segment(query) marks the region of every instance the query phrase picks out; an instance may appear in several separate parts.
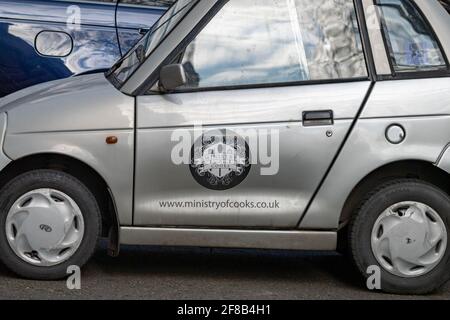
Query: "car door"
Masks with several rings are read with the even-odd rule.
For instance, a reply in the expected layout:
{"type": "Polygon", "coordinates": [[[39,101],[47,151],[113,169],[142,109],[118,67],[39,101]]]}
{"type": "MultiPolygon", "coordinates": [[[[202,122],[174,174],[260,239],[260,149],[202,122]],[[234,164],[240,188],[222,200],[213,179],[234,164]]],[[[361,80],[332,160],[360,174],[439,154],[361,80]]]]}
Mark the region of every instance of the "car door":
{"type": "Polygon", "coordinates": [[[296,0],[281,1],[271,0],[229,0],[172,63],[182,63],[187,75],[187,84],[172,93],[150,92],[137,98],[137,116],[135,198],[134,224],[138,226],[186,226],[209,227],[290,228],[295,227],[340,147],[367,94],[370,84],[353,0],[328,0],[322,1],[296,0]]]}

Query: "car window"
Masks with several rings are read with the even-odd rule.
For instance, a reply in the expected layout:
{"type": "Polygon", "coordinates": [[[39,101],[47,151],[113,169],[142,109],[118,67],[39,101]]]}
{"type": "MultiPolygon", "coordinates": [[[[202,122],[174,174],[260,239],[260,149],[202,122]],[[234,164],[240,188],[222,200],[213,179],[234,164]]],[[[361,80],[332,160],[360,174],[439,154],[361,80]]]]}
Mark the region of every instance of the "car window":
{"type": "Polygon", "coordinates": [[[382,24],[393,67],[395,72],[413,72],[446,69],[447,67],[442,53],[430,27],[412,2],[408,0],[379,0],[379,4],[382,12],[382,24]]]}
{"type": "Polygon", "coordinates": [[[197,88],[294,82],[309,80],[346,79],[368,76],[354,6],[352,0],[323,0],[319,1],[301,0],[230,0],[186,49],[182,61],[188,76],[188,84],[181,88],[197,88]]]}
{"type": "Polygon", "coordinates": [[[174,3],[143,38],[120,60],[108,71],[107,76],[118,88],[126,81],[127,81],[152,52],[164,39],[192,8],[197,4],[199,0],[179,0],[174,3]]]}

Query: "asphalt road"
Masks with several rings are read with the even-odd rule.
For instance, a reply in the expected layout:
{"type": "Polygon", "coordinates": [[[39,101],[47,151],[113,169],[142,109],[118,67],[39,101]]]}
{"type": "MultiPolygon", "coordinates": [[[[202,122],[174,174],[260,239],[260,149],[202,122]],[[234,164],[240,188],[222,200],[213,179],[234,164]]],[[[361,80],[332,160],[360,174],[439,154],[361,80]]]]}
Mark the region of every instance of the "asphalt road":
{"type": "Polygon", "coordinates": [[[352,266],[342,255],[334,254],[273,251],[173,248],[138,247],[123,247],[120,257],[116,258],[107,257],[105,250],[99,249],[93,258],[82,272],[82,290],[68,290],[65,281],[48,282],[32,281],[19,279],[0,264],[0,299],[266,299],[270,300],[285,299],[307,299],[311,300],[330,299],[450,299],[450,283],[434,295],[422,297],[395,296],[372,292],[365,289],[364,284],[352,266]]]}

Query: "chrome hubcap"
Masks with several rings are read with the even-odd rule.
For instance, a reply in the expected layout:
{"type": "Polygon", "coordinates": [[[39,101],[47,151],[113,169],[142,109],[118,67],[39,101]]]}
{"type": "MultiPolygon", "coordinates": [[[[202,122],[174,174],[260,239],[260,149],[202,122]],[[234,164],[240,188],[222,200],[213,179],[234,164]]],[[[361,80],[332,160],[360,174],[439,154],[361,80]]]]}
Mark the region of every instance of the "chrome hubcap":
{"type": "Polygon", "coordinates": [[[61,263],[69,259],[77,250],[83,238],[84,232],[84,219],[78,206],[71,197],[62,192],[52,189],[38,189],[27,193],[19,198],[13,205],[9,211],[6,222],[6,233],[9,245],[18,257],[31,264],[39,266],[53,266],[61,263]]]}
{"type": "Polygon", "coordinates": [[[372,250],[378,262],[384,269],[393,274],[402,277],[416,277],[426,274],[436,267],[444,256],[447,245],[447,233],[445,225],[443,221],[436,211],[424,204],[416,202],[401,202],[390,207],[382,213],[376,222],[373,228],[371,240],[372,250]]]}

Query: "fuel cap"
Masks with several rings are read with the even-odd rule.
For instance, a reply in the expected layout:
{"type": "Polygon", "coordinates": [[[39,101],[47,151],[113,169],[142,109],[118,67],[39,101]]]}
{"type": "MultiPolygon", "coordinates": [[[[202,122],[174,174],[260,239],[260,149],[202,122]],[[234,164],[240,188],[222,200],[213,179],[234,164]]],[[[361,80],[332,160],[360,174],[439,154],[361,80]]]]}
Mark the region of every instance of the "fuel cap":
{"type": "Polygon", "coordinates": [[[406,134],[405,130],[402,126],[397,124],[393,124],[388,127],[386,131],[386,138],[390,143],[394,144],[398,144],[402,143],[405,139],[406,138],[406,134]]]}

